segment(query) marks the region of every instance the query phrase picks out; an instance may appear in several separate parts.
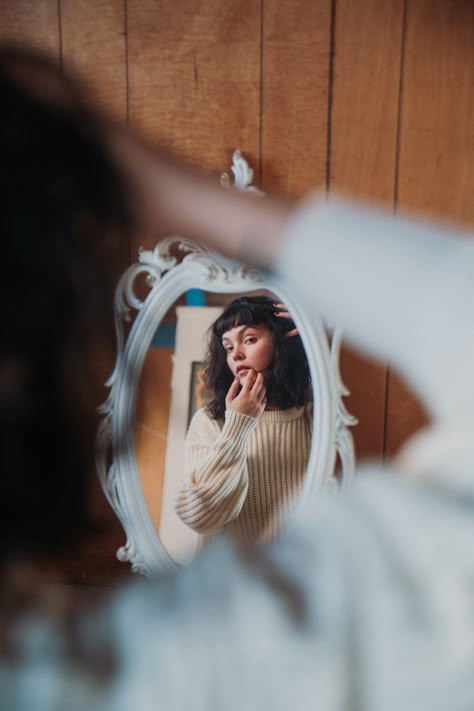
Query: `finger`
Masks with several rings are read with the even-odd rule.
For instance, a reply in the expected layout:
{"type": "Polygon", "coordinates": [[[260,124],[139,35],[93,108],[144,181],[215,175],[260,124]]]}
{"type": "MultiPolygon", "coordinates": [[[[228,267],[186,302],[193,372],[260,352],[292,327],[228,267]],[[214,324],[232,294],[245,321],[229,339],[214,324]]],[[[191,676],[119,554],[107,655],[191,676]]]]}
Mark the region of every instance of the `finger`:
{"type": "Polygon", "coordinates": [[[255,374],[255,379],[254,381],[251,389],[254,394],[258,393],[263,385],[263,373],[259,372],[255,374]]]}
{"type": "Polygon", "coordinates": [[[281,318],[291,319],[291,317],[288,309],[286,305],[282,303],[276,303],[272,305],[279,310],[274,313],[275,316],[281,318]]]}
{"type": "Polygon", "coordinates": [[[282,311],[280,312],[274,312],[274,316],[278,318],[282,318],[291,319],[291,316],[289,312],[287,311],[282,311]]]}
{"type": "Polygon", "coordinates": [[[249,392],[252,388],[254,384],[256,378],[256,374],[254,370],[253,369],[249,369],[242,388],[242,392],[249,392]]]}
{"type": "MultiPolygon", "coordinates": [[[[283,310],[279,312],[275,312],[275,316],[279,318],[285,318],[289,320],[292,320],[291,314],[289,313],[288,309],[285,304],[278,303],[280,304],[274,304],[275,307],[282,309],[283,310]]],[[[299,331],[297,327],[289,331],[284,335],[287,337],[293,337],[299,335],[299,331]]]]}
{"type": "Polygon", "coordinates": [[[238,390],[239,386],[239,379],[235,378],[232,383],[229,389],[226,397],[226,401],[230,401],[234,400],[237,395],[238,390]]]}
{"type": "Polygon", "coordinates": [[[256,381],[252,390],[253,393],[258,396],[260,397],[264,396],[266,391],[264,379],[263,375],[262,374],[261,378],[256,381]]]}

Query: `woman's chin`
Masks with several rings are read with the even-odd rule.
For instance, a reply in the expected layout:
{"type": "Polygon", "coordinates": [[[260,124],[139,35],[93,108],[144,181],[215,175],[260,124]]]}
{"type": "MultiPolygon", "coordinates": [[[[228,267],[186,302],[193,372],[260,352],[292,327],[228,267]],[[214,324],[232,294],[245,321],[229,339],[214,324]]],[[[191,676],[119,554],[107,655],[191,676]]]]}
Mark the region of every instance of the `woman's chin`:
{"type": "Polygon", "coordinates": [[[237,375],[242,385],[248,375],[251,371],[251,369],[246,369],[237,373],[237,375]]]}

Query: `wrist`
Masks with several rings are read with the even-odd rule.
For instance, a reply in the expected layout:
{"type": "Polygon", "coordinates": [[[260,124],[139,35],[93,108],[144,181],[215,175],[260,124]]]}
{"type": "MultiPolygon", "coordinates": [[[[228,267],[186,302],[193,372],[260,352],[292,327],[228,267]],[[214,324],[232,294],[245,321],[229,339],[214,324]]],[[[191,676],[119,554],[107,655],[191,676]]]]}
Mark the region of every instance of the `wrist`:
{"type": "Polygon", "coordinates": [[[244,436],[245,437],[251,433],[254,430],[258,423],[258,419],[232,410],[227,409],[225,413],[225,420],[222,432],[224,436],[231,438],[244,436]]]}

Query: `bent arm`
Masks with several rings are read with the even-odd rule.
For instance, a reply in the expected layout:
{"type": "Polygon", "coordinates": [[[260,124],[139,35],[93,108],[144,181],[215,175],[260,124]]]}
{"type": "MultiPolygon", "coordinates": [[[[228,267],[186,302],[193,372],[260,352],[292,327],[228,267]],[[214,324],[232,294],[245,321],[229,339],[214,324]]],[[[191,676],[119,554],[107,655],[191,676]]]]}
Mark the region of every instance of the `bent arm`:
{"type": "Polygon", "coordinates": [[[363,351],[382,360],[389,360],[404,373],[422,396],[435,418],[446,418],[470,409],[473,395],[471,383],[474,342],[472,335],[472,305],[474,298],[474,249],[472,241],[456,234],[456,230],[412,219],[394,218],[391,213],[321,198],[295,209],[291,204],[270,198],[258,200],[235,191],[223,191],[210,179],[198,175],[178,162],[118,131],[112,132],[111,147],[129,180],[137,217],[146,229],[163,234],[179,234],[201,241],[231,257],[272,269],[278,274],[288,289],[310,309],[315,309],[326,319],[343,329],[345,338],[363,351]]]}
{"type": "Polygon", "coordinates": [[[193,418],[186,440],[185,462],[186,476],[180,487],[175,504],[175,510],[182,521],[192,529],[201,534],[215,533],[239,515],[247,495],[248,487],[247,448],[248,437],[257,425],[257,419],[231,411],[227,411],[224,426],[218,434],[218,426],[203,411],[199,411],[193,418]]]}

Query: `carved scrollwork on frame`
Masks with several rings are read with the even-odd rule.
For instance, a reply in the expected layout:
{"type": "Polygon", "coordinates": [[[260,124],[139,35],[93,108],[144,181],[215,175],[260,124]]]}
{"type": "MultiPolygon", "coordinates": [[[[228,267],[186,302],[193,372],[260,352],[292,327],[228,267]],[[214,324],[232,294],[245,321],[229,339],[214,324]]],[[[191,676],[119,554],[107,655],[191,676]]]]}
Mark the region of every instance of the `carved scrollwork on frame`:
{"type": "MultiPolygon", "coordinates": [[[[334,332],[331,339],[320,318],[304,309],[277,279],[252,267],[231,261],[189,240],[172,236],[161,241],[151,250],[139,249],[138,262],[127,269],[120,280],[115,294],[115,320],[117,343],[116,365],[106,385],[110,388],[109,396],[101,408],[103,419],[97,435],[97,470],[105,495],[125,529],[126,542],[117,553],[120,560],[130,562],[134,571],[146,574],[175,563],[162,544],[152,523],[142,489],[135,448],[135,426],[138,385],[146,352],[163,317],[179,297],[190,289],[198,288],[209,292],[229,294],[264,290],[276,295],[287,306],[299,330],[309,363],[314,392],[314,414],[312,446],[305,485],[301,498],[302,507],[312,497],[317,495],[333,472],[338,454],[342,465],[342,481],[344,487],[352,478],[354,467],[354,449],[349,429],[356,421],[344,407],[343,398],[347,393],[339,374],[339,355],[340,333],[334,332]],[[148,291],[144,298],[137,295],[137,279],[144,276],[148,291]],[[180,262],[175,255],[177,251],[186,254],[180,262]]],[[[240,153],[236,151],[234,159],[235,188],[256,192],[251,185],[253,174],[240,153]]]]}

